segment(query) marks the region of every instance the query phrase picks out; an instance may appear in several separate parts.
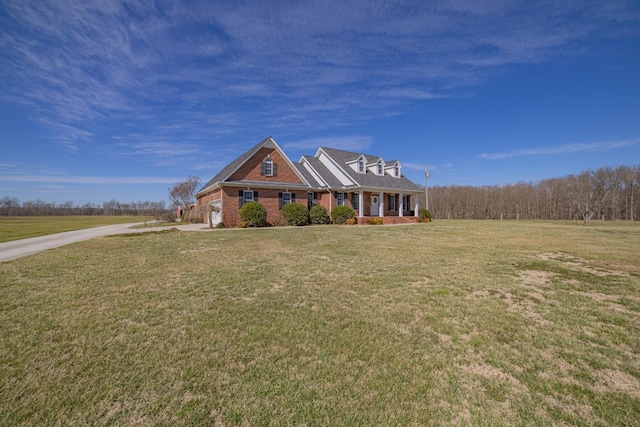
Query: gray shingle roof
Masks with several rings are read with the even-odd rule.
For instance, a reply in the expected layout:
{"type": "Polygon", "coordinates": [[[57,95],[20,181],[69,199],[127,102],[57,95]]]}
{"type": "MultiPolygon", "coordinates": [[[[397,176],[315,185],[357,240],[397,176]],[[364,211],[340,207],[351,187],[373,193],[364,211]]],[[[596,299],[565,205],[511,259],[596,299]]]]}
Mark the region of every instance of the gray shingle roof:
{"type": "Polygon", "coordinates": [[[325,181],[329,187],[334,187],[339,188],[344,186],[329,170],[320,160],[312,156],[302,156],[312,167],[325,181]]]}
{"type": "Polygon", "coordinates": [[[228,178],[232,173],[249,159],[259,147],[263,145],[271,137],[270,136],[256,145],[223,168],[223,169],[204,185],[198,192],[199,193],[205,189],[228,178]]]}
{"type": "MultiPolygon", "coordinates": [[[[351,152],[324,147],[320,148],[357,184],[347,188],[360,187],[374,190],[378,189],[383,190],[409,191],[414,192],[422,191],[422,188],[412,182],[404,176],[398,178],[386,173],[381,176],[375,174],[368,170],[364,173],[358,173],[346,163],[356,161],[362,154],[351,152]]],[[[319,159],[313,156],[303,156],[299,163],[291,163],[300,177],[309,183],[310,187],[319,189],[324,188],[325,184],[317,181],[312,174],[304,167],[303,162],[307,162],[331,189],[341,189],[346,187],[319,159]]],[[[227,165],[201,188],[198,193],[222,182],[228,182],[229,176],[253,156],[257,150],[270,141],[277,146],[270,136],[227,165]]],[[[271,182],[268,186],[304,187],[309,188],[304,184],[299,184],[271,182]]],[[[363,154],[368,163],[375,163],[382,157],[363,154]]],[[[238,181],[247,184],[265,185],[265,183],[244,181],[238,181]]],[[[398,161],[395,160],[386,163],[389,167],[398,161]]]]}
{"type": "MultiPolygon", "coordinates": [[[[368,170],[363,174],[357,172],[345,163],[354,160],[358,158],[360,154],[331,148],[322,147],[321,149],[328,155],[361,187],[413,191],[420,191],[423,189],[402,175],[401,177],[394,177],[386,173],[381,176],[375,174],[368,170]]],[[[368,155],[364,154],[368,162],[374,162],[381,157],[368,155]]]]}
{"type": "Polygon", "coordinates": [[[317,181],[309,171],[300,163],[294,163],[294,165],[298,171],[300,175],[302,175],[310,185],[310,186],[318,188],[321,187],[321,184],[317,182],[317,181]]]}

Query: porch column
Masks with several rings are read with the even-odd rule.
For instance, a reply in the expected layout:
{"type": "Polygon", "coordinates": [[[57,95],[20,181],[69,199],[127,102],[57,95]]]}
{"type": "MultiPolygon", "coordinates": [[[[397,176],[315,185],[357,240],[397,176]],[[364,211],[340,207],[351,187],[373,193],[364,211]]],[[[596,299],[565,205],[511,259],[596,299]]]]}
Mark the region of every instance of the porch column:
{"type": "Polygon", "coordinates": [[[415,199],[414,216],[417,217],[419,216],[418,209],[419,211],[419,206],[418,201],[419,203],[419,197],[417,195],[414,197],[415,199]]]}
{"type": "Polygon", "coordinates": [[[379,196],[380,203],[379,208],[379,217],[384,217],[384,210],[385,206],[384,199],[384,193],[380,191],[379,196]]]}
{"type": "Polygon", "coordinates": [[[363,217],[364,215],[364,193],[361,189],[358,194],[358,199],[359,213],[358,211],[359,217],[363,217]]]}
{"type": "Polygon", "coordinates": [[[399,201],[396,202],[399,203],[399,217],[403,217],[403,207],[404,209],[403,199],[404,197],[402,193],[400,193],[399,196],[399,201]]]}

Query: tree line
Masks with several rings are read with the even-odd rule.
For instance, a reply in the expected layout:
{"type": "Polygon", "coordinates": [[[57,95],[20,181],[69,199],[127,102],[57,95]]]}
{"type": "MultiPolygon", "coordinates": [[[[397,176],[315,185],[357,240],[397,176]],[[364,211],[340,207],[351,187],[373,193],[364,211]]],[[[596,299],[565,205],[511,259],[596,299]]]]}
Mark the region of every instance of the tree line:
{"type": "MultiPolygon", "coordinates": [[[[474,219],[581,220],[586,224],[592,219],[615,220],[628,220],[633,221],[640,218],[640,165],[634,166],[607,167],[592,171],[585,171],[579,174],[544,180],[537,183],[529,183],[521,182],[509,185],[476,187],[470,186],[436,186],[428,188],[429,209],[435,219],[474,219]]],[[[424,204],[425,194],[421,197],[424,204]]]]}
{"type": "Polygon", "coordinates": [[[78,215],[135,216],[159,216],[169,211],[165,201],[156,202],[148,201],[143,201],[123,203],[113,199],[100,204],[88,203],[81,205],[76,205],[71,200],[63,203],[47,202],[39,199],[32,201],[20,202],[16,197],[5,197],[0,200],[0,216],[55,216],[78,215]]]}

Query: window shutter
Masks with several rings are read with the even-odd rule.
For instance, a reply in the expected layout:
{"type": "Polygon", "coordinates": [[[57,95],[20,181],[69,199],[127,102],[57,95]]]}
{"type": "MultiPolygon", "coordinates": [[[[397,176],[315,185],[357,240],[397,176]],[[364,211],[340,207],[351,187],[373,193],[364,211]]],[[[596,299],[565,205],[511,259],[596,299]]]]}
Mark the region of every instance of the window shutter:
{"type": "Polygon", "coordinates": [[[296,197],[295,192],[292,192],[291,195],[291,202],[294,203],[295,203],[296,199],[296,197]]]}
{"type": "Polygon", "coordinates": [[[279,209],[282,209],[283,204],[281,203],[283,203],[282,198],[283,200],[282,192],[280,192],[278,193],[279,201],[279,209]]]}
{"type": "Polygon", "coordinates": [[[278,172],[278,164],[274,162],[272,165],[272,174],[275,178],[277,176],[278,172]]]}
{"type": "Polygon", "coordinates": [[[253,193],[253,200],[256,202],[258,202],[258,193],[259,192],[255,191],[253,193]]]}
{"type": "Polygon", "coordinates": [[[265,162],[261,162],[260,165],[260,175],[264,176],[265,174],[265,162]]]}
{"type": "Polygon", "coordinates": [[[241,208],[243,204],[243,190],[239,190],[239,208],[241,208]]]}

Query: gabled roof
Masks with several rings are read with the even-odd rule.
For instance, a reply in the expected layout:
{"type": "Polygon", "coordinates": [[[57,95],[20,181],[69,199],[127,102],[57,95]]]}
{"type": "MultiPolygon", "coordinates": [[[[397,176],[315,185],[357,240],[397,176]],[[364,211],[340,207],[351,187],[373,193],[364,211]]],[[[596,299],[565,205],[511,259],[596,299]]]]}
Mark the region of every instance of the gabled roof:
{"type": "MultiPolygon", "coordinates": [[[[361,187],[376,189],[406,190],[409,191],[422,191],[422,188],[418,186],[404,176],[396,177],[390,175],[386,173],[382,175],[377,175],[367,170],[363,173],[358,173],[346,164],[360,157],[360,154],[326,147],[321,147],[319,151],[321,150],[335,162],[342,170],[346,174],[361,187]]],[[[365,155],[367,163],[371,164],[383,159],[378,156],[365,155]]]]}
{"type": "Polygon", "coordinates": [[[307,174],[303,174],[301,170],[296,165],[292,163],[273,138],[269,136],[233,161],[226,166],[200,189],[196,195],[197,196],[204,191],[209,189],[226,181],[243,165],[257,153],[262,147],[275,148],[293,171],[294,171],[306,186],[315,186],[315,180],[309,182],[307,178],[307,174]]]}
{"type": "Polygon", "coordinates": [[[325,182],[328,187],[342,187],[343,185],[338,178],[333,175],[329,170],[318,158],[311,156],[303,156],[301,160],[307,162],[321,177],[325,182]]]}
{"type": "Polygon", "coordinates": [[[217,187],[224,185],[239,185],[260,186],[277,188],[281,187],[307,189],[363,189],[375,191],[421,192],[422,188],[413,183],[403,175],[396,177],[388,173],[389,169],[400,162],[396,160],[386,162],[380,157],[324,147],[319,148],[315,156],[302,156],[298,163],[292,163],[272,137],[268,137],[227,165],[201,188],[195,196],[200,196],[217,187]],[[263,148],[272,148],[278,151],[287,164],[298,177],[302,183],[280,182],[276,180],[262,181],[243,180],[239,181],[231,180],[231,176],[263,148]],[[385,173],[378,175],[365,167],[365,173],[359,173],[350,166],[348,166],[363,156],[368,166],[381,162],[385,165],[385,173]]]}
{"type": "Polygon", "coordinates": [[[309,171],[305,168],[303,164],[299,163],[294,164],[294,165],[297,169],[299,174],[300,174],[306,178],[306,182],[312,187],[317,188],[324,186],[323,185],[317,181],[309,171]]]}

